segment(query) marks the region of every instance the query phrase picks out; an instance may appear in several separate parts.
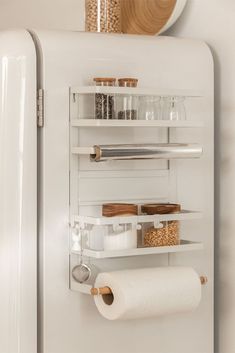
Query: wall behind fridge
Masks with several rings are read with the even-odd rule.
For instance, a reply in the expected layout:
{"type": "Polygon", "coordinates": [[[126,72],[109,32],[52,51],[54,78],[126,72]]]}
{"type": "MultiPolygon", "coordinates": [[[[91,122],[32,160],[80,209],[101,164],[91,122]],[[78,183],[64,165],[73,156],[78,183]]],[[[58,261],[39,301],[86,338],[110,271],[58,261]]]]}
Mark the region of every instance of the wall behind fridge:
{"type": "Polygon", "coordinates": [[[231,0],[222,1],[218,0],[188,0],[185,11],[175,26],[170,29],[167,34],[175,36],[196,38],[205,40],[210,46],[213,52],[215,69],[215,138],[216,194],[215,198],[216,202],[215,207],[216,214],[215,235],[215,268],[216,284],[215,293],[216,297],[215,306],[215,310],[216,316],[215,321],[216,333],[215,331],[216,347],[215,353],[231,353],[235,352],[234,330],[235,320],[235,306],[233,302],[235,291],[234,271],[235,259],[234,255],[235,247],[234,231],[235,225],[235,220],[233,213],[235,206],[235,189],[233,185],[235,178],[235,165],[234,161],[235,139],[235,126],[234,122],[235,110],[235,101],[234,97],[235,89],[235,49],[233,44],[235,40],[235,27],[234,23],[235,9],[235,3],[231,0]]]}
{"type": "MultiPolygon", "coordinates": [[[[215,90],[216,134],[215,138],[216,154],[216,214],[217,218],[216,229],[216,266],[217,286],[216,291],[217,297],[216,304],[217,310],[216,331],[217,347],[215,353],[233,353],[235,349],[235,342],[233,338],[233,327],[235,323],[235,305],[231,306],[235,292],[235,286],[233,270],[235,263],[234,253],[235,249],[235,242],[233,236],[235,225],[235,220],[233,213],[235,206],[235,189],[233,185],[235,174],[234,152],[235,148],[235,124],[233,123],[235,114],[235,101],[234,97],[235,87],[235,51],[234,45],[235,35],[234,25],[235,5],[233,0],[189,0],[182,16],[167,34],[177,36],[198,38],[207,41],[213,51],[215,63],[215,90]]],[[[84,14],[83,10],[84,0],[35,0],[0,0],[0,29],[13,27],[24,28],[82,30],[84,26],[84,14]]]]}
{"type": "Polygon", "coordinates": [[[26,28],[49,29],[76,30],[83,30],[84,26],[83,24],[84,20],[84,0],[32,0],[0,0],[0,29],[9,28],[26,28]]]}

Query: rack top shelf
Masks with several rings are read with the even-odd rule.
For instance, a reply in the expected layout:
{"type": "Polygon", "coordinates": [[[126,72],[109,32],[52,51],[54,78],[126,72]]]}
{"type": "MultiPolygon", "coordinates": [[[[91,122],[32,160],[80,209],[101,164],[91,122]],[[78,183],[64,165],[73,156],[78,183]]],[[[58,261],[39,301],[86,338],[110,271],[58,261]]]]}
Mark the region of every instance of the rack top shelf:
{"type": "Polygon", "coordinates": [[[204,126],[204,122],[197,120],[198,121],[186,120],[177,121],[163,120],[122,120],[114,119],[110,120],[88,119],[74,119],[70,122],[72,127],[160,127],[185,128],[199,128],[204,126]]]}
{"type": "Polygon", "coordinates": [[[144,215],[132,216],[110,217],[100,217],[82,216],[76,215],[72,216],[72,223],[76,223],[94,225],[106,225],[125,224],[130,223],[135,224],[142,223],[157,222],[175,220],[189,220],[198,219],[202,218],[202,212],[186,210],[183,210],[179,213],[170,214],[152,215],[144,215]]]}
{"type": "Polygon", "coordinates": [[[204,96],[201,91],[194,90],[190,89],[167,89],[136,87],[137,88],[129,87],[120,87],[92,86],[79,86],[75,87],[70,87],[70,94],[94,94],[98,93],[109,94],[123,95],[146,96],[171,97],[180,97],[199,98],[204,96]]]}

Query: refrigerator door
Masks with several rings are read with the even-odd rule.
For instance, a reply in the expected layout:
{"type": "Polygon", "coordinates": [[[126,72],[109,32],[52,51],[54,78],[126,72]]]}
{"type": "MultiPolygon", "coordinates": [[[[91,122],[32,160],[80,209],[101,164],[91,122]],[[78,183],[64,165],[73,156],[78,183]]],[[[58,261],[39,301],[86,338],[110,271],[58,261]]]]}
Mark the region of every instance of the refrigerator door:
{"type": "Polygon", "coordinates": [[[213,63],[211,54],[205,43],[181,38],[120,35],[88,33],[35,31],[33,35],[38,46],[41,86],[45,93],[45,125],[40,131],[40,211],[39,233],[40,241],[40,280],[39,284],[40,300],[40,353],[155,353],[213,353],[213,63]],[[205,251],[124,258],[97,260],[96,265],[107,270],[175,265],[194,267],[199,274],[206,274],[209,278],[209,283],[203,288],[202,303],[194,313],[143,320],[109,322],[100,316],[96,308],[92,297],[69,289],[69,208],[71,202],[82,205],[82,211],[104,200],[133,200],[136,195],[144,197],[145,192],[149,198],[181,202],[184,207],[204,211],[203,220],[185,222],[183,230],[189,240],[202,241],[205,245],[205,251]],[[70,170],[69,129],[70,106],[69,87],[74,86],[82,87],[92,84],[93,77],[134,77],[139,79],[139,87],[155,88],[159,90],[184,89],[200,91],[204,98],[187,100],[188,118],[194,121],[202,120],[205,124],[203,129],[170,129],[122,127],[92,128],[83,127],[76,132],[80,146],[84,147],[99,144],[140,143],[156,143],[166,142],[168,132],[172,142],[198,143],[203,145],[203,156],[199,161],[192,160],[173,162],[172,166],[178,166],[178,178],[169,186],[170,177],[167,162],[162,161],[158,164],[132,163],[131,167],[125,164],[107,164],[95,166],[85,157],[80,159],[80,174],[75,174],[81,183],[78,196],[75,201],[70,198],[69,178],[70,170]],[[143,178],[148,175],[148,182],[143,178]],[[97,178],[91,173],[96,172],[97,178]],[[177,194],[177,199],[172,197],[177,194]]]}
{"type": "Polygon", "coordinates": [[[36,247],[37,217],[36,196],[37,190],[36,165],[37,161],[36,154],[37,133],[36,122],[36,55],[33,40],[27,31],[8,31],[0,33],[0,353],[36,353],[37,347],[37,316],[36,268],[37,254],[36,247]]]}

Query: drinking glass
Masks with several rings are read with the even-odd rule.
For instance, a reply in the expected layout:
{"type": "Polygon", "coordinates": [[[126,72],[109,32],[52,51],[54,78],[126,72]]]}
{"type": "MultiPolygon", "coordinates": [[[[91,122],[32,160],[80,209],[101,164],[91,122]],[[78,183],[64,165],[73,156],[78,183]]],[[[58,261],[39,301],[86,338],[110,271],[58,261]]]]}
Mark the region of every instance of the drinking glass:
{"type": "Polygon", "coordinates": [[[139,119],[144,120],[156,120],[160,119],[160,97],[154,96],[145,96],[140,98],[139,117],[139,119]]]}
{"type": "Polygon", "coordinates": [[[164,120],[172,120],[170,121],[185,120],[186,118],[186,113],[184,103],[184,97],[163,97],[162,118],[164,120]]]}

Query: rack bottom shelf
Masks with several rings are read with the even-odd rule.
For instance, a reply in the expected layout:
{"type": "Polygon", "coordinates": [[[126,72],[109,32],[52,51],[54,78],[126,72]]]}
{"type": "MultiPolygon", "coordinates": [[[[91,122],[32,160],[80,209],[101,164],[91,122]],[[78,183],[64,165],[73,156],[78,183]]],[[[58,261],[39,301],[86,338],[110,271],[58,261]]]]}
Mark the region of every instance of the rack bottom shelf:
{"type": "MultiPolygon", "coordinates": [[[[203,243],[198,242],[194,242],[185,240],[181,240],[181,241],[180,245],[171,246],[155,247],[150,247],[131,249],[124,250],[106,251],[97,251],[88,249],[84,249],[83,254],[85,256],[98,259],[110,258],[123,257],[134,256],[155,254],[172,253],[188,251],[202,250],[203,248],[203,243]]],[[[75,253],[77,252],[72,252],[75,253]]]]}

